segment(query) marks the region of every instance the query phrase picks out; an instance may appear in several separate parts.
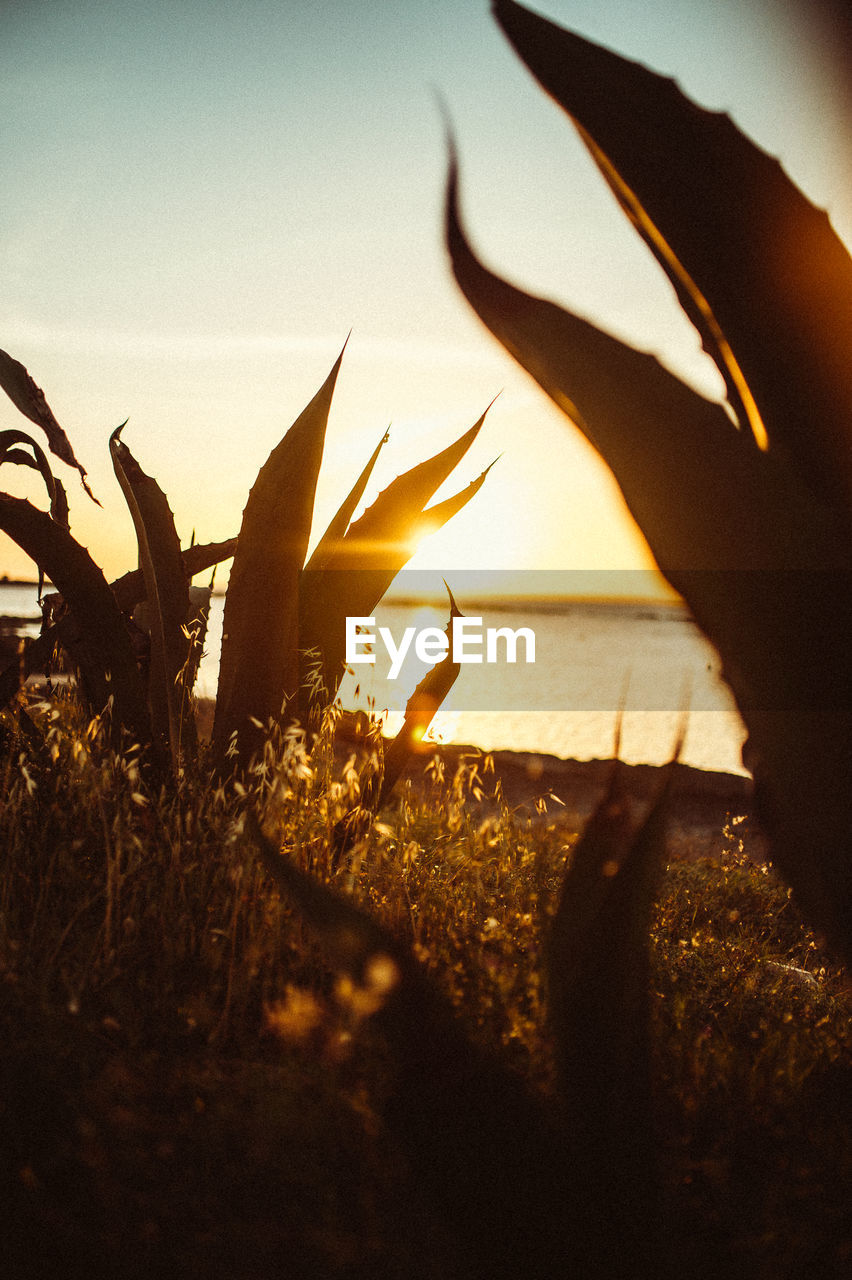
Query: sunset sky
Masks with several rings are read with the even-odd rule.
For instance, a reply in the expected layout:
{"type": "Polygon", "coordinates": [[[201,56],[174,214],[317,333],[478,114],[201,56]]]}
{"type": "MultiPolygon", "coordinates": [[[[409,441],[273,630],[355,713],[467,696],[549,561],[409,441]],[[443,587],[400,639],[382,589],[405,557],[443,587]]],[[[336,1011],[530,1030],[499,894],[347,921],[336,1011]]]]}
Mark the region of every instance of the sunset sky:
{"type": "MultiPolygon", "coordinates": [[[[474,244],[489,264],[526,288],[558,299],[664,360],[708,394],[721,388],[662,275],[622,216],[566,119],[542,94],[497,29],[485,0],[187,2],[112,0],[19,0],[0,4],[0,91],[4,116],[1,347],[28,366],[73,442],[104,509],[91,505],[69,471],[56,463],[72,499],[72,530],[112,577],[136,563],[132,526],[108,461],[108,434],[127,417],[125,441],[168,493],[182,539],[215,540],[236,534],[248,489],[270,450],[319,386],[352,329],[330,421],[316,526],[319,532],[390,421],[392,436],[375,479],[377,487],[469,426],[498,391],[502,392],[455,480],[460,487],[503,454],[472,506],[418,552],[418,568],[639,568],[649,562],[603,465],[480,326],[451,280],[440,235],[446,153],[436,90],[448,105],[460,152],[463,210],[474,244]]],[[[841,94],[815,33],[791,22],[786,0],[546,0],[545,15],[671,75],[703,105],[727,109],[852,239],[849,139],[840,122],[841,94]]],[[[30,562],[3,539],[0,573],[31,575],[30,562]]],[[[21,469],[5,469],[3,488],[43,501],[21,469]]],[[[4,400],[0,427],[25,424],[4,400]]]]}

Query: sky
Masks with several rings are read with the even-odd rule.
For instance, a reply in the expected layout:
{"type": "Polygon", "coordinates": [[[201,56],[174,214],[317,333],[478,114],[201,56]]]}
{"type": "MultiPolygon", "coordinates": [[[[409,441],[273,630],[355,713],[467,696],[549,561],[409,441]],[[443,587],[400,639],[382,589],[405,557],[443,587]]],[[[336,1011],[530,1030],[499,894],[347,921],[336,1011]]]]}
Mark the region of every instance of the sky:
{"type": "MultiPolygon", "coordinates": [[[[452,281],[440,230],[446,158],[439,94],[452,118],[460,156],[462,208],[473,243],[487,264],[528,290],[552,297],[660,358],[707,395],[722,388],[658,268],[628,225],[565,117],[539,90],[492,20],[486,0],[189,1],[161,0],[0,0],[0,92],[3,121],[0,346],[28,367],[69,435],[103,507],[94,506],[61,462],[56,468],[70,490],[72,531],[112,578],[137,563],[132,525],[108,460],[108,435],[127,418],[123,439],[168,494],[182,541],[234,536],[256,471],[326,376],[351,329],[333,406],[314,526],[319,534],[389,423],[392,432],[367,501],[396,474],[465,431],[499,391],[479,438],[453,477],[459,488],[501,455],[471,507],[421,546],[412,568],[645,570],[651,561],[602,462],[482,327],[452,281]]],[[[677,79],[700,104],[730,111],[739,126],[772,153],[852,243],[850,149],[828,41],[803,21],[793,0],[541,0],[545,15],[677,79]]],[[[36,483],[20,468],[5,468],[4,488],[45,505],[36,483]]],[[[1,539],[0,574],[33,576],[27,557],[1,539]]],[[[0,428],[26,424],[4,401],[0,428]]]]}

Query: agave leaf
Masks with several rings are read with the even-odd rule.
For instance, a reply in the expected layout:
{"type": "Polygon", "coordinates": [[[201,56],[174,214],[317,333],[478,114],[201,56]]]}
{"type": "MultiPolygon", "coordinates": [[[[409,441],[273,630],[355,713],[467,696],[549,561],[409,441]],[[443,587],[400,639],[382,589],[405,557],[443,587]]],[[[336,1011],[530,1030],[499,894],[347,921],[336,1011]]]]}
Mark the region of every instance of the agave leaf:
{"type": "Polygon", "coordinates": [[[33,456],[20,449],[9,447],[4,451],[0,460],[4,463],[8,463],[30,467],[32,469],[39,470],[38,465],[33,456]]]}
{"type": "Polygon", "coordinates": [[[266,868],[280,888],[294,903],[307,922],[320,936],[327,949],[330,963],[362,982],[370,964],[381,957],[391,959],[398,968],[400,974],[413,975],[416,971],[412,957],[400,945],[393,935],[371,916],[298,867],[277,849],[262,831],[254,810],[248,810],[246,827],[248,836],[257,849],[266,868]]]}
{"type": "Polygon", "coordinates": [[[450,446],[396,478],[377,498],[374,504],[350,528],[321,571],[306,572],[303,583],[300,623],[301,651],[321,660],[324,687],[333,696],[343,674],[345,647],[345,617],[369,616],[395,577],[413,555],[419,540],[438,529],[475,494],[485,479],[482,475],[461,493],[424,512],[425,506],[479,434],[488,409],[475,424],[450,446]]]}
{"type": "Polygon", "coordinates": [[[611,466],[631,511],[645,535],[661,568],[668,576],[684,570],[815,568],[841,562],[835,523],[801,489],[794,475],[778,460],[760,452],[730,421],[723,408],[699,395],[661,365],[653,356],[640,352],[549,301],[530,296],[488,271],[472,252],[458,218],[456,166],[452,167],[448,186],[447,237],[455,278],[484,323],[580,429],[611,466]],[[736,510],[737,520],[719,519],[720,511],[736,510]]]}
{"type": "Polygon", "coordinates": [[[280,717],[283,703],[296,695],[299,685],[299,578],[306,558],[314,501],[332,395],[343,355],[342,350],[325,383],[283,438],[259,472],[244,511],[225,604],[218,696],[214,722],[214,746],[222,759],[232,734],[237,731],[241,759],[246,761],[261,740],[252,720],[265,724],[280,717]]]}
{"type": "MultiPolygon", "coordinates": [[[[233,538],[222,542],[196,545],[181,551],[186,579],[190,581],[195,575],[233,556],[236,549],[237,539],[233,538]]],[[[145,599],[145,584],[142,569],[137,569],[127,573],[112,583],[111,587],[122,610],[130,613],[136,605],[145,599]]]]}
{"type": "Polygon", "coordinates": [[[408,544],[410,523],[417,521],[427,503],[453,470],[479,434],[487,413],[487,408],[474,425],[448,447],[399,476],[379,494],[376,500],[350,528],[336,554],[329,559],[327,567],[335,570],[353,567],[368,569],[393,568],[394,575],[413,553],[408,544]]]}
{"type": "Polygon", "coordinates": [[[432,720],[458,678],[460,666],[452,657],[452,636],[453,620],[462,615],[448,586],[450,615],[445,633],[450,644],[446,656],[432,667],[420,681],[407,702],[403,724],[391,743],[385,748],[382,783],[375,806],[377,812],[384,804],[412,753],[423,738],[432,720]]]}
{"type": "Polygon", "coordinates": [[[415,537],[417,542],[440,529],[472,499],[481,488],[489,472],[498,459],[495,459],[472,481],[463,489],[448,498],[425,509],[420,520],[415,527],[415,537]]]}
{"type": "Polygon", "coordinates": [[[608,462],[661,570],[689,604],[695,619],[721,652],[725,674],[750,733],[751,756],[776,857],[810,919],[848,956],[852,934],[852,899],[848,887],[848,849],[852,835],[852,809],[849,717],[852,707],[848,654],[852,648],[852,598],[844,518],[816,501],[795,470],[772,450],[764,454],[729,422],[723,410],[697,395],[651,359],[549,302],[530,297],[489,273],[472,254],[457,219],[454,170],[449,188],[447,237],[457,281],[485,323],[582,431],[608,462]],[[819,813],[819,832],[810,820],[819,813]]]}
{"type": "MultiPolygon", "coordinates": [[[[57,645],[68,647],[79,641],[78,630],[66,625],[67,620],[63,619],[48,627],[28,643],[20,660],[16,660],[0,673],[0,706],[6,705],[18,689],[21,678],[45,669],[57,645]]],[[[187,579],[232,556],[236,546],[236,538],[222,542],[192,546],[181,553],[187,579]]],[[[138,568],[109,584],[122,613],[131,613],[146,597],[143,571],[138,568]]],[[[61,601],[59,593],[46,595],[44,602],[49,612],[61,601]]],[[[196,623],[196,613],[191,610],[188,626],[193,627],[196,623]]],[[[203,634],[198,641],[203,645],[203,634]]]]}
{"type": "Polygon", "coordinates": [[[0,349],[0,385],[21,413],[44,430],[51,451],[64,462],[78,470],[84,488],[91,498],[96,501],[86,480],[86,471],[77,460],[67,436],[56,420],[42,392],[23,365],[0,349]]]}
{"type": "Polygon", "coordinates": [[[551,23],[508,0],[495,0],[494,12],[512,44],[545,89],[568,112],[622,206],[675,285],[680,300],[726,380],[730,401],[741,421],[794,458],[814,491],[827,498],[841,497],[847,511],[852,497],[852,387],[847,372],[852,344],[852,259],[824,213],[816,208],[787,177],[779,163],[748,140],[727,116],[702,110],[683,95],[675,83],[551,23]]]}
{"type": "Polygon", "coordinates": [[[349,494],[332,520],[305,567],[308,572],[323,568],[338,549],[358,505],[362,498],[382,448],[389,438],[389,429],[383,436],[349,494]]]}
{"type": "Polygon", "coordinates": [[[75,652],[89,699],[96,710],[102,710],[112,698],[112,721],[115,733],[124,725],[142,745],[150,741],[150,725],[143,687],[127,630],[117,603],[101,571],[83,547],[60,525],[25,500],[0,493],[0,526],[35,562],[59,590],[72,612],[80,631],[81,641],[75,652]]]}
{"type": "Polygon", "coordinates": [[[362,780],[360,802],[336,824],[332,845],[331,864],[333,868],[352,844],[366,833],[372,818],[384,805],[412,754],[422,740],[434,716],[454,684],[460,672],[460,665],[452,660],[452,627],[454,618],[462,616],[449,587],[445,582],[450,604],[450,616],[445,633],[450,644],[446,656],[425,674],[407,702],[403,724],[392,741],[384,746],[380,772],[372,772],[362,780]]]}
{"type": "MultiPolygon", "coordinates": [[[[50,500],[50,516],[65,528],[69,528],[69,511],[67,497],[63,485],[53,474],[43,450],[37,442],[27,433],[13,429],[0,432],[0,466],[3,462],[26,466],[39,471],[44,481],[50,500]],[[26,444],[32,451],[32,456],[24,450],[16,448],[17,444],[26,444]]],[[[38,593],[41,599],[43,588],[43,574],[39,570],[38,593]]]]}
{"type": "Polygon", "coordinates": [[[550,930],[547,952],[548,1004],[565,1096],[577,1098],[583,1093],[591,1110],[608,1115],[619,1129],[629,1123],[634,1104],[629,1095],[641,1082],[641,1064],[647,1060],[647,941],[651,896],[664,855],[664,822],[670,783],[637,831],[619,766],[616,762],[607,794],[589,821],[571,855],[550,930]]]}
{"type": "Polygon", "coordinates": [[[146,619],[151,639],[151,654],[149,676],[149,700],[153,727],[169,744],[174,770],[180,767],[182,737],[190,739],[184,743],[191,750],[191,718],[180,717],[182,701],[181,676],[189,655],[189,643],[184,630],[189,610],[188,585],[173,517],[165,495],[155,480],[144,472],[120,436],[124,424],[110,436],[109,448],[115,472],[131,513],[136,533],[146,594],[146,619]]]}

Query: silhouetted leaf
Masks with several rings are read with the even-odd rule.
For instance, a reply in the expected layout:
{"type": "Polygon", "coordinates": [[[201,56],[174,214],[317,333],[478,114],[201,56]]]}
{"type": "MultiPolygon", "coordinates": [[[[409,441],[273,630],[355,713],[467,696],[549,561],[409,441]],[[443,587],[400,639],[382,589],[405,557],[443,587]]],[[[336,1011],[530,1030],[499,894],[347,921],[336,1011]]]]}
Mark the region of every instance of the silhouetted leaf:
{"type": "Polygon", "coordinates": [[[637,825],[617,761],[608,790],[571,853],[545,950],[548,1003],[560,1089],[572,1119],[572,1140],[585,1155],[589,1213],[598,1219],[596,1232],[602,1242],[611,1238],[612,1204],[618,1204],[618,1248],[639,1274],[651,1274],[639,1260],[659,1261],[659,1249],[654,1234],[658,1219],[649,1052],[649,968],[648,947],[654,891],[665,860],[665,825],[674,765],[670,766],[662,793],[643,821],[637,825]]]}
{"type": "Polygon", "coordinates": [[[397,974],[392,975],[388,995],[404,974],[411,979],[417,975],[417,968],[409,952],[378,921],[314,877],[295,866],[285,853],[281,853],[263,833],[253,810],[247,812],[247,834],[260,855],[264,866],[278,885],[321,939],[326,949],[330,964],[360,981],[364,980],[371,963],[381,958],[391,959],[397,974]]]}
{"type": "Polygon", "coordinates": [[[410,528],[417,521],[427,504],[467,451],[481,429],[487,413],[487,408],[474,425],[450,446],[399,476],[379,494],[375,501],[349,529],[338,551],[327,563],[328,568],[334,570],[353,567],[361,569],[393,569],[393,577],[414,551],[410,544],[410,528]]]}
{"type": "Polygon", "coordinates": [[[389,430],[384,433],[379,443],[349,494],[332,520],[305,567],[308,572],[324,568],[328,561],[337,551],[358,505],[362,498],[382,448],[389,438],[389,430]]]}
{"type": "Polygon", "coordinates": [[[418,543],[423,538],[439,530],[471,500],[481,488],[489,472],[498,459],[495,459],[481,474],[462,490],[444,500],[425,509],[419,521],[414,524],[414,540],[418,543]]]}
{"type": "Polygon", "coordinates": [[[751,763],[760,782],[765,820],[772,833],[773,850],[806,913],[848,955],[852,899],[848,890],[848,849],[852,833],[849,715],[852,708],[848,654],[852,648],[852,595],[844,517],[817,502],[796,471],[772,450],[765,454],[731,424],[722,409],[698,396],[649,356],[641,354],[549,302],[530,297],[489,273],[472,254],[457,219],[453,170],[448,199],[448,240],[457,280],[485,323],[582,431],[608,462],[661,570],[689,604],[695,619],[720,651],[724,671],[750,733],[751,763]]]}
{"type": "Polygon", "coordinates": [[[46,400],[43,392],[34,381],[24,366],[0,349],[0,385],[18,409],[31,421],[42,428],[47,436],[50,449],[60,459],[78,470],[86,492],[96,501],[86,481],[86,471],[76,459],[68,437],[56,420],[46,400]]]}
{"type": "Polygon", "coordinates": [[[182,691],[179,687],[180,676],[187,663],[189,644],[184,630],[189,612],[188,585],[173,517],[165,495],[155,480],[144,472],[120,436],[122,425],[110,437],[110,451],[115,472],[133,518],[146,594],[146,622],[151,636],[151,652],[149,674],[149,701],[154,731],[168,741],[174,769],[179,768],[182,745],[192,750],[191,716],[181,717],[182,691]]]}
{"type": "Polygon", "coordinates": [[[528,295],[488,271],[474,255],[464,235],[457,211],[456,172],[453,164],[448,185],[447,234],[453,269],[460,287],[485,324],[580,429],[611,466],[627,502],[663,571],[670,576],[684,570],[824,567],[839,558],[836,524],[798,485],[796,477],[780,461],[762,452],[731,423],[723,408],[701,396],[669,372],[652,356],[639,352],[551,302],[528,295]],[[719,512],[736,511],[736,519],[720,519],[719,512]]]}
{"type": "Polygon", "coordinates": [[[463,616],[448,586],[450,615],[445,632],[449,646],[445,657],[431,668],[420,681],[407,701],[403,724],[393,740],[385,747],[382,784],[375,806],[376,812],[382,807],[416,746],[422,741],[435,715],[455,683],[460,672],[460,664],[453,659],[452,643],[453,619],[463,616]]]}
{"type": "Polygon", "coordinates": [[[0,493],[0,526],[34,561],[56,586],[72,612],[80,634],[80,643],[74,653],[82,674],[89,699],[96,710],[100,711],[113,699],[112,721],[115,732],[124,725],[142,745],[150,741],[150,726],[143,687],[126,627],[115,599],[101,571],[83,547],[60,525],[26,501],[0,493]]]}
{"type": "MultiPolygon", "coordinates": [[[[21,678],[45,669],[57,645],[69,645],[63,637],[67,628],[55,622],[28,643],[21,658],[0,673],[0,706],[5,705],[15,694],[21,678]]],[[[236,546],[236,538],[222,542],[194,546],[182,551],[182,558],[187,579],[232,556],[236,546]]],[[[112,582],[110,586],[120,610],[129,614],[145,597],[144,575],[141,569],[137,569],[112,582]]],[[[44,601],[50,611],[61,605],[61,596],[49,592],[44,601]]],[[[195,615],[190,613],[190,626],[195,615]]]]}
{"type": "Polygon", "coordinates": [[[431,668],[420,681],[408,700],[402,725],[393,739],[384,745],[380,772],[372,774],[363,780],[359,805],[343,818],[336,826],[332,861],[333,866],[350,845],[366,831],[372,818],[384,805],[412,754],[420,744],[434,717],[459,675],[461,665],[453,660],[452,647],[453,619],[462,615],[448,586],[450,616],[445,633],[449,646],[445,657],[431,668]]]}
{"type": "MultiPolygon", "coordinates": [[[[233,556],[236,548],[237,539],[233,538],[221,542],[195,545],[182,551],[184,570],[187,581],[191,581],[192,577],[233,556]]],[[[145,589],[144,576],[140,568],[129,572],[110,584],[122,611],[131,612],[136,605],[145,598],[145,589]]]]}
{"type": "Polygon", "coordinates": [[[331,400],[342,357],[342,350],[323,386],[289,430],[259,472],[244,511],[225,604],[218,696],[214,724],[214,744],[221,760],[234,730],[238,732],[240,757],[246,761],[263,738],[252,722],[252,718],[265,726],[270,719],[279,719],[284,701],[295,697],[299,684],[299,581],[309,540],[315,494],[331,400]]]}
{"type": "Polygon", "coordinates": [[[699,109],[668,79],[549,22],[508,0],[495,0],[495,14],[515,48],[544,87],[570,115],[623,208],[675,285],[679,299],[726,379],[730,400],[743,424],[748,420],[760,438],[760,418],[771,444],[794,456],[808,482],[821,496],[841,496],[847,510],[852,498],[852,389],[847,371],[852,341],[852,259],[825,216],[794,186],[777,161],[747,139],[727,116],[699,109]]]}
{"type": "Polygon", "coordinates": [[[345,651],[345,617],[369,616],[401,569],[413,555],[420,539],[435,531],[472,498],[483,482],[485,473],[463,491],[431,509],[423,509],[477,437],[488,409],[455,443],[396,478],[354,524],[320,571],[306,570],[303,583],[300,629],[302,651],[321,655],[324,685],[332,697],[342,677],[345,651]]]}
{"type": "Polygon", "coordinates": [[[50,500],[50,516],[65,528],[69,527],[69,513],[67,499],[63,485],[53,474],[46,456],[38,443],[28,433],[13,429],[0,431],[0,464],[9,463],[26,466],[39,472],[43,478],[50,500]],[[22,444],[32,450],[32,456],[25,451],[14,446],[22,444]]]}
{"type": "Polygon", "coordinates": [[[549,1006],[560,1063],[571,1079],[565,1083],[565,1094],[576,1097],[579,1090],[595,1097],[599,1124],[601,1112],[610,1111],[615,1128],[623,1128],[622,1105],[629,1107],[629,1095],[641,1075],[641,1064],[646,1061],[647,1001],[647,943],[651,892],[665,855],[662,827],[667,790],[638,829],[616,762],[608,792],[586,826],[570,856],[556,912],[551,923],[547,955],[549,1006]],[[612,1094],[605,1106],[602,1096],[612,1094]]]}
{"type": "Polygon", "coordinates": [[[852,842],[852,678],[848,656],[852,646],[850,390],[845,371],[852,333],[852,266],[825,218],[789,183],[777,164],[744,140],[730,122],[692,107],[670,83],[500,0],[497,14],[541,79],[570,111],[626,210],[651,244],[723,371],[742,426],[750,394],[768,432],[769,452],[760,453],[750,432],[736,430],[723,413],[646,357],[549,302],[530,297],[486,271],[472,253],[458,223],[454,158],[448,189],[447,239],[457,280],[486,324],[580,428],[608,462],[661,568],[715,645],[749,731],[748,756],[774,856],[810,918],[848,959],[852,950],[852,906],[848,851],[852,842]]]}
{"type": "Polygon", "coordinates": [[[391,932],[350,900],[303,872],[261,832],[255,816],[248,814],[247,833],[271,877],[317,935],[332,966],[349,973],[375,1007],[374,1024],[389,1046],[391,1063],[383,1120],[401,1145],[418,1187],[455,1246],[451,1274],[497,1277],[515,1276],[522,1256],[525,1275],[542,1277],[569,1271],[572,1259],[587,1260],[583,1216],[576,1192],[585,1173],[582,1162],[576,1171],[565,1160],[564,1135],[518,1074],[472,1041],[450,1002],[391,932]]]}

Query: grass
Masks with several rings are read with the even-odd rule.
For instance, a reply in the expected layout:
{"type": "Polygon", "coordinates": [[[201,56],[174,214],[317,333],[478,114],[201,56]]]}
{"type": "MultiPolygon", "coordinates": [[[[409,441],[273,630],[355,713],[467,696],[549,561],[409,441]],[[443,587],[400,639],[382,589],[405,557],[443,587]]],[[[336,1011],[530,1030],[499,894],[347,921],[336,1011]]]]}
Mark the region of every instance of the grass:
{"type": "MultiPolygon", "coordinates": [[[[305,929],[255,864],[242,830],[247,797],[256,801],[299,863],[369,908],[406,940],[464,1017],[472,1034],[546,1095],[553,1089],[542,985],[542,934],[576,835],[555,816],[507,808],[485,757],[471,757],[446,779],[437,760],[426,791],[405,785],[343,868],[329,872],[328,837],[357,792],[355,762],[335,757],[326,738],[310,760],[297,733],[270,747],[250,790],[207,785],[203,770],[160,792],[150,791],[132,755],[110,750],[102,724],[85,722],[73,702],[56,700],[31,707],[35,730],[27,739],[8,726],[0,767],[3,800],[0,881],[0,1114],[10,1275],[401,1276],[450,1276],[441,1228],[383,1121],[382,1104],[389,1064],[362,992],[329,970],[305,929]],[[481,812],[476,798],[496,792],[497,804],[481,812]]],[[[668,866],[652,927],[653,1057],[667,1220],[676,1224],[683,1269],[711,1274],[722,1253],[753,1277],[842,1274],[852,1252],[846,1221],[850,1170],[850,1033],[840,978],[769,868],[751,863],[735,820],[719,836],[718,859],[668,866]]]]}

